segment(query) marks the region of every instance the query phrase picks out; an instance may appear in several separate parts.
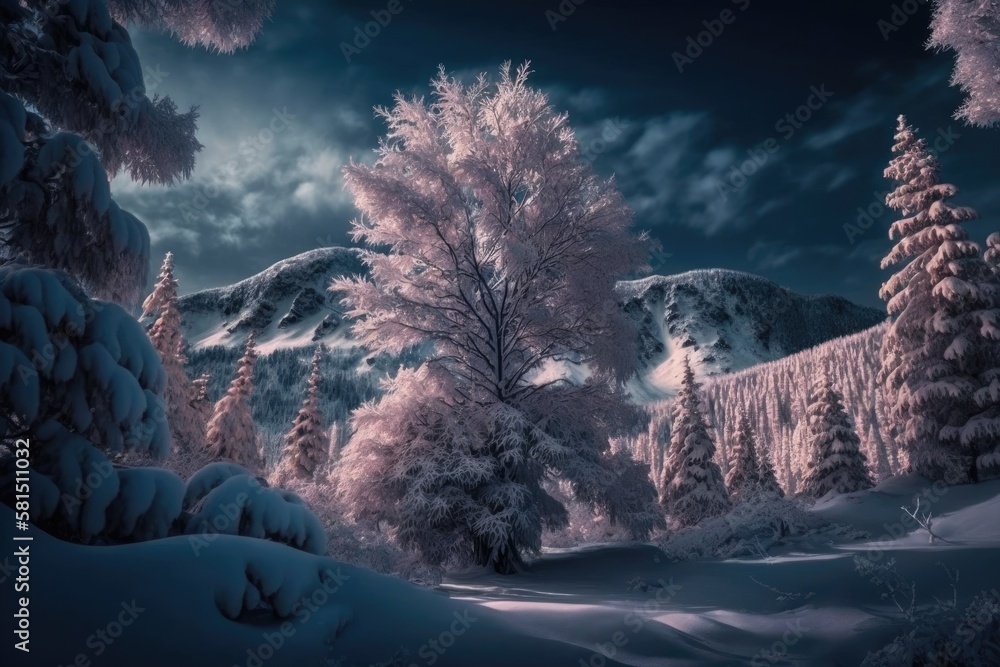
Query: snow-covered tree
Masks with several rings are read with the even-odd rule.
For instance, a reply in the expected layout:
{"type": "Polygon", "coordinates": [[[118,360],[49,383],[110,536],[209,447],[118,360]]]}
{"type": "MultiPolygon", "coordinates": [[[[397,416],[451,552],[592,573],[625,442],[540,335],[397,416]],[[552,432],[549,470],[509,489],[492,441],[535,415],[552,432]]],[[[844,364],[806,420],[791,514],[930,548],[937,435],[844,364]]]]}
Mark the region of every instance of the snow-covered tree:
{"type": "Polygon", "coordinates": [[[191,174],[200,145],[195,138],[196,110],[180,113],[169,97],[147,96],[146,77],[154,88],[167,73],[143,69],[125,28],[114,20],[166,27],[187,40],[229,51],[250,41],[271,9],[268,2],[235,3],[116,0],[79,0],[49,3],[0,0],[0,157],[0,257],[21,256],[36,264],[66,270],[96,297],[130,302],[141,294],[148,270],[149,236],[143,224],[112,201],[108,178],[123,171],[141,182],[169,183],[191,174]]]}
{"type": "Polygon", "coordinates": [[[994,0],[935,0],[935,7],[931,26],[932,34],[926,46],[937,50],[952,49],[956,55],[956,63],[951,79],[951,85],[959,86],[966,95],[966,100],[954,116],[976,126],[993,126],[1000,121],[1000,5],[994,0]]]}
{"type": "Polygon", "coordinates": [[[177,282],[173,274],[173,254],[168,252],[165,257],[160,274],[152,292],[143,303],[143,318],[156,318],[149,330],[150,339],[159,356],[166,372],[167,380],[164,396],[173,449],[187,451],[201,449],[204,445],[206,423],[202,420],[192,406],[193,388],[185,370],[186,359],[181,317],[177,295],[177,282]]]}
{"type": "Polygon", "coordinates": [[[694,525],[705,518],[720,515],[729,509],[731,505],[721,471],[715,460],[716,448],[703,417],[699,386],[690,365],[689,359],[685,357],[682,384],[677,396],[668,459],[664,469],[671,475],[665,482],[661,501],[671,517],[684,526],[694,525]]]}
{"type": "Polygon", "coordinates": [[[316,348],[311,365],[311,371],[307,383],[307,392],[306,397],[293,422],[292,428],[286,435],[283,449],[275,473],[275,483],[280,485],[290,479],[313,479],[317,469],[326,462],[328,454],[329,438],[323,427],[323,419],[319,405],[319,388],[322,377],[320,365],[323,353],[323,345],[316,348]]]}
{"type": "MultiPolygon", "coordinates": [[[[344,455],[342,490],[354,512],[386,520],[403,539],[433,560],[454,547],[505,573],[514,570],[524,554],[538,549],[544,522],[565,522],[565,509],[542,489],[542,481],[556,470],[572,481],[576,495],[609,510],[617,494],[607,440],[627,412],[620,386],[634,371],[635,328],[614,300],[615,280],[640,268],[648,252],[648,238],[630,233],[632,215],[612,181],[598,179],[582,156],[565,114],[555,112],[545,94],[528,86],[526,65],[513,72],[507,63],[495,85],[484,75],[468,86],[441,73],[433,82],[433,102],[397,96],[393,108],[378,110],[390,128],[373,164],[353,163],[344,169],[346,184],[363,216],[354,224],[353,237],[390,252],[365,254],[371,280],[341,279],[332,288],[343,294],[358,337],[375,352],[396,353],[422,345],[429,357],[421,371],[400,373],[380,402],[355,412],[352,437],[344,455]],[[591,376],[580,385],[560,376],[555,369],[564,362],[587,363],[591,376]]],[[[611,516],[614,521],[630,522],[630,516],[611,516]]]]}
{"type": "Polygon", "coordinates": [[[883,340],[882,363],[879,379],[884,385],[892,416],[899,428],[900,444],[907,450],[910,469],[952,483],[969,480],[976,456],[992,451],[1000,435],[1000,420],[994,416],[1000,399],[1000,358],[997,343],[1000,338],[1000,285],[961,223],[978,217],[973,209],[949,205],[946,201],[957,193],[957,187],[939,182],[940,163],[901,115],[893,149],[895,155],[884,175],[900,184],[887,198],[887,205],[907,216],[891,225],[890,237],[898,241],[882,263],[883,268],[906,263],[883,286],[879,295],[886,301],[892,322],[883,340]]]}
{"type": "Polygon", "coordinates": [[[765,493],[775,494],[780,497],[784,495],[777,481],[773,465],[767,452],[758,452],[757,440],[746,414],[741,412],[738,422],[738,428],[733,449],[733,461],[725,480],[730,497],[737,502],[765,493]]]}
{"type": "Polygon", "coordinates": [[[256,426],[249,409],[248,400],[253,388],[253,376],[257,355],[253,331],[248,336],[243,356],[238,361],[235,375],[225,395],[216,403],[213,414],[207,425],[206,446],[211,456],[216,459],[226,459],[255,470],[262,465],[258,448],[258,435],[256,426]]]}
{"type": "Polygon", "coordinates": [[[813,386],[811,401],[806,414],[811,440],[811,456],[801,492],[814,497],[820,497],[830,492],[849,493],[870,488],[872,484],[865,456],[860,448],[860,440],[844,408],[841,395],[834,390],[832,382],[826,373],[822,373],[813,386]]]}

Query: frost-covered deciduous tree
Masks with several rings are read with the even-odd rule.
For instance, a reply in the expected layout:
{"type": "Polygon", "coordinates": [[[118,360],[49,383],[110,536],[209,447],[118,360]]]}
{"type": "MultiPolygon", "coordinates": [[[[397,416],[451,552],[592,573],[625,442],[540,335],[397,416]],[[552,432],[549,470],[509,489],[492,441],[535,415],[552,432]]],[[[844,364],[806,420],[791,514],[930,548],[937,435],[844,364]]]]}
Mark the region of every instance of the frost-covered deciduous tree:
{"type": "Polygon", "coordinates": [[[311,365],[311,371],[307,383],[307,395],[293,422],[291,430],[286,434],[283,450],[274,475],[275,483],[281,485],[290,479],[313,479],[316,472],[326,461],[328,454],[329,438],[323,426],[323,419],[319,404],[319,388],[321,380],[321,363],[323,352],[323,345],[316,348],[311,365]]]}
{"type": "MultiPolygon", "coordinates": [[[[634,372],[635,329],[614,300],[615,280],[640,268],[648,252],[648,239],[630,233],[631,214],[612,181],[596,178],[580,151],[565,114],[555,112],[545,94],[529,87],[527,66],[512,71],[508,63],[495,84],[484,75],[468,86],[441,73],[433,82],[433,102],[397,96],[393,108],[377,110],[390,128],[373,165],[353,163],[345,169],[345,182],[363,216],[354,224],[354,237],[390,252],[365,254],[372,278],[336,280],[332,289],[343,294],[357,335],[374,351],[396,353],[422,345],[429,351],[428,362],[418,371],[401,371],[379,403],[362,407],[353,417],[352,436],[344,454],[340,487],[354,513],[388,521],[402,539],[432,560],[458,553],[506,573],[515,570],[523,555],[539,548],[543,523],[565,523],[566,509],[543,490],[542,481],[555,471],[571,481],[576,494],[611,511],[617,505],[616,473],[607,442],[627,412],[619,386],[634,372]],[[577,385],[552,370],[566,363],[587,363],[591,376],[577,385]]],[[[612,515],[612,521],[631,522],[632,515],[612,515]]]]}
{"type": "Polygon", "coordinates": [[[264,1],[235,3],[160,1],[73,0],[47,3],[0,0],[0,237],[3,241],[0,256],[21,256],[37,264],[66,270],[94,296],[115,301],[131,301],[140,295],[146,279],[150,238],[143,224],[113,202],[107,178],[123,171],[141,182],[169,183],[191,174],[200,145],[195,138],[196,110],[180,113],[169,97],[147,96],[146,77],[155,86],[167,73],[144,71],[125,28],[114,20],[163,25],[187,41],[230,50],[251,40],[272,6],[264,1]]]}
{"type": "Polygon", "coordinates": [[[209,453],[214,459],[226,459],[253,469],[259,469],[262,464],[259,453],[257,429],[248,405],[248,399],[253,390],[253,376],[257,355],[253,331],[248,336],[243,356],[238,361],[235,375],[225,395],[216,403],[213,414],[207,425],[206,446],[209,453]]]}
{"type": "Polygon", "coordinates": [[[160,274],[152,292],[143,303],[143,317],[155,319],[148,331],[150,339],[159,356],[166,372],[167,381],[164,396],[173,449],[183,451],[201,450],[204,446],[206,423],[192,406],[193,388],[185,370],[186,359],[181,314],[178,305],[177,282],[173,274],[173,255],[168,252],[165,257],[160,274]]]}
{"type": "Polygon", "coordinates": [[[901,115],[893,151],[895,155],[884,175],[900,184],[887,198],[887,205],[906,216],[892,224],[889,236],[898,241],[882,263],[883,268],[904,265],[883,286],[879,295],[886,301],[892,321],[883,341],[882,366],[879,377],[885,389],[892,417],[897,423],[901,445],[907,450],[910,469],[952,483],[968,481],[976,457],[993,451],[1000,434],[1000,420],[995,416],[1000,399],[1000,356],[997,343],[1000,338],[1000,286],[976,244],[970,240],[962,223],[979,217],[974,210],[946,203],[958,190],[955,186],[939,182],[939,162],[901,115]]]}
{"type": "Polygon", "coordinates": [[[976,126],[992,126],[1000,122],[1000,5],[994,0],[936,0],[931,27],[932,32],[927,46],[937,50],[952,49],[956,55],[956,62],[951,81],[952,85],[959,86],[966,95],[966,100],[954,116],[976,126]]]}
{"type": "Polygon", "coordinates": [[[756,437],[745,413],[741,413],[738,422],[738,428],[733,449],[733,461],[725,480],[730,496],[734,501],[739,502],[766,493],[774,494],[780,497],[785,495],[777,481],[774,468],[768,452],[759,452],[756,437]]]}
{"type": "Polygon", "coordinates": [[[665,479],[664,490],[661,501],[671,517],[684,526],[695,525],[704,518],[720,515],[730,509],[731,503],[720,468],[715,461],[716,448],[703,417],[699,387],[689,363],[689,358],[685,358],[682,384],[677,396],[668,459],[665,468],[669,477],[665,479]]]}
{"type": "Polygon", "coordinates": [[[834,390],[832,382],[826,373],[822,373],[814,385],[810,404],[805,415],[811,438],[811,456],[801,492],[814,497],[821,497],[831,492],[840,493],[849,493],[870,488],[872,484],[865,456],[860,448],[860,440],[844,408],[841,395],[834,390]]]}

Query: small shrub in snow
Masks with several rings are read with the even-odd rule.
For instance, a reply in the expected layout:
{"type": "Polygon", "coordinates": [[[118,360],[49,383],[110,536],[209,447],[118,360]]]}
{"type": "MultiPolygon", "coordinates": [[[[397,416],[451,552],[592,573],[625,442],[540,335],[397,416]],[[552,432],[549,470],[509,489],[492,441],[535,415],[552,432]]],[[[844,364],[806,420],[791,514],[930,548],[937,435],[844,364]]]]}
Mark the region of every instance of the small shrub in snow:
{"type": "Polygon", "coordinates": [[[685,528],[668,536],[659,543],[660,548],[674,561],[683,561],[720,558],[765,558],[769,549],[789,538],[821,532],[834,528],[804,508],[798,501],[762,493],[737,505],[727,514],[703,520],[697,526],[685,528]]]}
{"type": "Polygon", "coordinates": [[[862,667],[992,667],[1000,663],[1000,594],[995,589],[979,593],[961,613],[958,608],[957,601],[958,574],[945,567],[946,574],[952,582],[953,594],[952,599],[935,599],[932,604],[917,605],[916,584],[902,578],[895,569],[895,562],[891,559],[883,563],[874,563],[862,558],[855,558],[856,568],[863,576],[872,576],[872,581],[884,589],[883,598],[893,602],[911,628],[881,649],[867,655],[862,667]]]}

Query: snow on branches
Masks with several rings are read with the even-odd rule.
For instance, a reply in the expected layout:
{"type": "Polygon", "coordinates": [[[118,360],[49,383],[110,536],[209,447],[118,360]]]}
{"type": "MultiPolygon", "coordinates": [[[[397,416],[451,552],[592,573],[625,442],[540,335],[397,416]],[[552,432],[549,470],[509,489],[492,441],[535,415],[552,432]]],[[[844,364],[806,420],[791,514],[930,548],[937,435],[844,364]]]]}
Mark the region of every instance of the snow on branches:
{"type": "Polygon", "coordinates": [[[932,32],[927,46],[936,50],[952,49],[956,55],[956,61],[951,80],[952,85],[959,86],[966,95],[966,99],[954,116],[976,126],[992,126],[1000,122],[1000,5],[994,0],[936,0],[931,27],[932,32]]]}
{"type": "Polygon", "coordinates": [[[582,156],[565,114],[554,111],[545,94],[528,86],[527,64],[515,70],[505,64],[495,84],[484,74],[468,86],[442,72],[433,82],[433,102],[397,96],[393,108],[377,110],[390,127],[373,165],[353,163],[344,169],[346,184],[363,216],[354,223],[353,238],[390,249],[387,254],[366,252],[371,279],[339,279],[331,290],[343,294],[355,334],[373,351],[394,353],[423,345],[430,353],[422,370],[401,372],[378,404],[367,405],[354,414],[353,434],[344,454],[341,488],[354,512],[389,521],[404,539],[434,562],[458,550],[505,573],[515,570],[523,554],[538,549],[543,524],[566,522],[566,509],[543,490],[541,481],[557,471],[571,481],[574,492],[603,507],[628,508],[624,520],[649,525],[655,509],[634,510],[649,493],[626,499],[614,495],[615,475],[632,473],[609,458],[609,438],[629,411],[617,386],[631,376],[635,361],[635,326],[619,309],[614,294],[616,279],[641,268],[649,250],[646,236],[630,234],[632,215],[611,180],[598,179],[582,156]],[[581,386],[562,378],[536,381],[542,369],[563,363],[587,363],[592,377],[581,386]]]}
{"type": "Polygon", "coordinates": [[[961,223],[979,217],[973,209],[949,205],[946,201],[959,192],[955,186],[939,182],[940,164],[903,116],[899,116],[894,155],[884,175],[900,184],[886,199],[887,205],[906,216],[892,224],[889,237],[898,241],[882,262],[882,268],[903,265],[882,287],[881,294],[892,320],[882,346],[882,366],[879,376],[911,468],[930,477],[956,483],[967,481],[974,472],[974,457],[992,452],[1000,432],[1000,355],[996,346],[1000,336],[1000,282],[961,223]]]}
{"type": "Polygon", "coordinates": [[[321,344],[316,348],[311,365],[311,370],[307,385],[307,395],[293,422],[291,430],[286,434],[284,447],[274,475],[274,483],[281,485],[291,478],[304,479],[312,479],[317,471],[327,460],[329,444],[329,437],[323,427],[323,416],[320,410],[319,393],[321,378],[321,362],[324,349],[321,344]]]}
{"type": "Polygon", "coordinates": [[[696,383],[689,359],[685,357],[682,384],[677,397],[668,456],[665,466],[662,502],[670,516],[683,526],[693,526],[706,518],[721,515],[731,508],[731,503],[720,468],[715,461],[716,447],[710,435],[703,415],[699,391],[700,385],[696,383]]]}
{"type": "Polygon", "coordinates": [[[143,317],[156,318],[149,330],[150,339],[160,358],[166,372],[167,380],[164,395],[173,448],[182,451],[198,451],[204,447],[206,422],[192,404],[194,400],[194,390],[185,370],[186,361],[181,314],[178,307],[177,282],[173,275],[173,253],[167,253],[157,282],[152,292],[143,303],[143,317]]]}
{"type": "Polygon", "coordinates": [[[860,450],[860,440],[844,408],[841,395],[836,392],[828,375],[822,373],[813,388],[810,405],[807,409],[806,417],[811,439],[811,457],[803,483],[803,493],[818,498],[830,493],[849,493],[870,488],[872,484],[865,456],[860,450]]]}
{"type": "Polygon", "coordinates": [[[253,331],[248,336],[244,353],[238,362],[236,373],[225,395],[217,402],[212,416],[207,425],[206,446],[211,456],[217,459],[227,459],[254,469],[261,467],[257,429],[250,412],[248,399],[253,389],[253,375],[257,357],[253,331]]]}

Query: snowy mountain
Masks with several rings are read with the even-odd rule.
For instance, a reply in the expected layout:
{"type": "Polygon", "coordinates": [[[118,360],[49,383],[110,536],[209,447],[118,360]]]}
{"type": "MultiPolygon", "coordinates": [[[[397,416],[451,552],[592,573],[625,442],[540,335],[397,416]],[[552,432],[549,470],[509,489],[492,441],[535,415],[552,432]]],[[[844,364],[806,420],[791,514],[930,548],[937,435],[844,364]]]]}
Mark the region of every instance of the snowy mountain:
{"type": "Polygon", "coordinates": [[[838,296],[809,296],[797,294],[759,276],[735,271],[713,269],[693,271],[673,276],[653,276],[645,279],[620,283],[618,289],[624,308],[640,321],[640,372],[630,386],[633,394],[638,400],[652,400],[672,394],[679,384],[684,356],[690,355],[692,366],[699,376],[714,376],[741,370],[763,362],[776,360],[836,338],[872,327],[885,319],[884,311],[858,305],[838,296]]]}
{"type": "MultiPolygon", "coordinates": [[[[741,272],[714,269],[693,271],[673,276],[655,276],[635,281],[624,281],[617,286],[624,308],[640,321],[640,371],[629,387],[638,401],[649,401],[671,395],[679,382],[682,360],[688,354],[698,376],[716,376],[787,356],[832,339],[871,327],[884,319],[883,311],[861,306],[836,296],[808,296],[797,294],[761,277],[741,272]]],[[[355,347],[340,305],[326,290],[333,277],[366,274],[357,249],[327,247],[309,251],[280,262],[259,273],[230,286],[206,290],[181,297],[179,306],[184,318],[186,339],[195,351],[219,346],[233,348],[241,346],[251,326],[256,330],[260,354],[313,346],[317,341],[337,350],[355,347]]]]}
{"type": "Polygon", "coordinates": [[[310,346],[320,340],[328,346],[351,345],[340,305],[327,291],[333,277],[367,273],[357,249],[327,247],[312,250],[281,261],[259,273],[230,286],[204,290],[180,298],[179,305],[183,315],[186,340],[195,350],[215,346],[241,346],[251,328],[256,331],[259,353],[267,354],[277,349],[310,346]]]}

